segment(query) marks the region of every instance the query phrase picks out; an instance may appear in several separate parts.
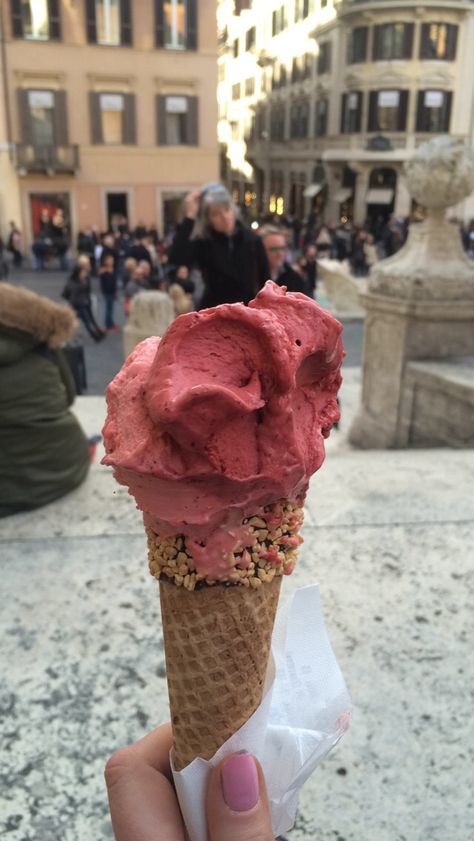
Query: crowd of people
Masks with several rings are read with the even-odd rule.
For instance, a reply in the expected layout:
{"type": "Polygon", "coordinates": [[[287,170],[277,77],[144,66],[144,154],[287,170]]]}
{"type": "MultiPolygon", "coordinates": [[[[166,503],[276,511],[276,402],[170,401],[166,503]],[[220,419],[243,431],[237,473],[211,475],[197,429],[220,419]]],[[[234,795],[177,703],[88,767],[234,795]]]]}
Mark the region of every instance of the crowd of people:
{"type": "MultiPolygon", "coordinates": [[[[380,259],[394,255],[403,245],[408,233],[409,221],[392,215],[387,219],[381,217],[358,227],[348,220],[329,224],[321,223],[313,213],[304,222],[294,217],[268,214],[251,226],[245,223],[226,188],[218,183],[212,183],[186,196],[184,203],[184,218],[177,228],[161,238],[155,224],[148,226],[141,220],[132,230],[123,216],[104,233],[94,225],[78,232],[75,251],[77,255],[62,293],[94,340],[100,343],[110,331],[118,330],[116,308],[118,300],[128,316],[132,299],[142,291],[161,290],[171,292],[177,315],[190,310],[239,301],[249,302],[268,277],[292,291],[317,297],[318,261],[322,259],[347,261],[354,277],[365,277],[380,259]],[[99,316],[92,298],[92,280],[98,277],[103,313],[99,316]]],[[[69,250],[67,226],[60,210],[51,215],[46,208],[41,212],[39,232],[32,245],[33,267],[42,271],[51,259],[58,259],[60,268],[69,270],[69,250]]],[[[12,221],[7,242],[0,241],[0,276],[8,273],[8,253],[14,266],[20,268],[23,260],[21,231],[12,221]]],[[[460,226],[462,241],[467,255],[474,259],[474,220],[468,225],[460,226]]]]}

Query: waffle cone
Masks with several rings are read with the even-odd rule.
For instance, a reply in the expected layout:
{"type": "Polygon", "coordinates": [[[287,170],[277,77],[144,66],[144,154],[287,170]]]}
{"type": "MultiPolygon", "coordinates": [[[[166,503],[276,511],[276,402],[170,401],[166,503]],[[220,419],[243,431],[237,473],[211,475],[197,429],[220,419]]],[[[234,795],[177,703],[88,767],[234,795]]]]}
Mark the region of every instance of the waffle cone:
{"type": "Polygon", "coordinates": [[[221,745],[246,722],[261,702],[281,581],[279,577],[257,588],[219,585],[191,591],[165,580],[160,580],[160,594],[169,695],[174,742],[174,766],[180,771],[196,757],[210,759],[221,745]]]}

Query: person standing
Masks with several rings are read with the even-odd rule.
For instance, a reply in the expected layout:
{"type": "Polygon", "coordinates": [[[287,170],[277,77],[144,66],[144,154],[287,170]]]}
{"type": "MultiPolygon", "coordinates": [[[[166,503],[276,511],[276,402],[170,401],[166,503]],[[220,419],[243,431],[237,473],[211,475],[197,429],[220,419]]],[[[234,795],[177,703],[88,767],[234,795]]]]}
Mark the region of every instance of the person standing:
{"type": "Polygon", "coordinates": [[[202,274],[204,290],[198,309],[215,306],[224,303],[242,302],[247,305],[270,277],[268,261],[262,241],[253,231],[245,227],[237,217],[237,211],[226,188],[218,183],[211,183],[199,191],[192,192],[185,198],[185,219],[179,226],[169,254],[169,263],[175,266],[197,267],[202,274]]]}
{"type": "Polygon", "coordinates": [[[100,342],[105,338],[106,334],[99,326],[94,317],[92,310],[90,276],[90,260],[84,255],[79,258],[75,267],[72,272],[64,290],[63,295],[69,302],[72,307],[90,335],[96,342],[100,342]]]}
{"type": "Polygon", "coordinates": [[[306,293],[307,291],[304,279],[301,275],[292,268],[290,264],[286,262],[285,257],[287,245],[285,232],[275,226],[268,225],[263,227],[259,230],[259,234],[263,242],[267,256],[270,270],[270,278],[280,286],[285,286],[289,292],[295,292],[306,293]]]}
{"type": "Polygon", "coordinates": [[[114,270],[114,261],[113,256],[109,254],[106,257],[99,271],[100,285],[105,304],[105,327],[107,331],[112,331],[121,329],[114,323],[114,307],[117,290],[117,277],[114,270]]]}
{"type": "Polygon", "coordinates": [[[317,247],[313,244],[308,244],[305,249],[304,255],[300,258],[299,263],[306,285],[306,290],[314,299],[316,298],[317,276],[317,247]]]}
{"type": "Polygon", "coordinates": [[[17,268],[21,268],[23,257],[21,250],[21,234],[14,221],[10,221],[10,230],[7,247],[13,257],[13,265],[17,268]]]}

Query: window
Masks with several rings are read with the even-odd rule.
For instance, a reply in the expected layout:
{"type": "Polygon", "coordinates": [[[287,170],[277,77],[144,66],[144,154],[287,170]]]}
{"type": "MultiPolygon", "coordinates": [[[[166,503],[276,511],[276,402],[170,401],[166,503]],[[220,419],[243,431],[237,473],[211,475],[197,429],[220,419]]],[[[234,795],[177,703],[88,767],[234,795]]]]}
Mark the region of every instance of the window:
{"type": "Polygon", "coordinates": [[[53,146],[55,141],[54,122],[54,94],[52,91],[30,90],[28,93],[28,102],[31,128],[32,144],[35,146],[53,146]]]}
{"type": "Polygon", "coordinates": [[[102,133],[102,142],[105,144],[121,144],[123,132],[123,120],[124,102],[123,95],[119,94],[100,94],[100,102],[102,133]]]}
{"type": "Polygon", "coordinates": [[[319,45],[318,66],[318,74],[321,75],[325,73],[329,73],[331,69],[331,43],[328,41],[322,43],[319,45]]]}
{"type": "Polygon", "coordinates": [[[156,46],[168,49],[197,49],[197,0],[155,0],[156,34],[156,46]]]}
{"type": "Polygon", "coordinates": [[[245,37],[246,51],[249,51],[254,49],[256,42],[256,27],[251,27],[246,33],[245,37]]]}
{"type": "Polygon", "coordinates": [[[315,132],[316,136],[323,136],[327,134],[328,114],[328,99],[321,99],[317,101],[316,106],[315,132]]]}
{"type": "Polygon", "coordinates": [[[406,131],[407,106],[408,100],[408,91],[392,90],[370,91],[369,108],[368,131],[387,132],[406,131]]]}
{"type": "Polygon", "coordinates": [[[361,131],[362,92],[343,93],[341,107],[341,133],[356,133],[361,131]]]}
{"type": "Polygon", "coordinates": [[[278,64],[274,64],[273,68],[272,79],[272,90],[280,88],[285,86],[287,81],[287,73],[285,65],[278,64]]]}
{"type": "Polygon", "coordinates": [[[309,104],[305,101],[292,103],[290,114],[290,135],[291,139],[302,139],[307,137],[308,133],[309,109],[309,104]]]}
{"type": "Polygon", "coordinates": [[[365,62],[367,58],[368,27],[364,26],[354,28],[349,34],[348,44],[347,59],[348,64],[365,62]]]}
{"type": "Polygon", "coordinates": [[[233,42],[233,57],[236,58],[238,57],[239,53],[239,40],[237,37],[233,42]]]}
{"type": "Polygon", "coordinates": [[[131,8],[130,0],[86,0],[87,36],[89,42],[105,46],[132,46],[132,31],[131,8]]]}
{"type": "Polygon", "coordinates": [[[413,24],[394,23],[392,24],[383,24],[374,27],[373,56],[374,60],[409,59],[412,57],[413,43],[413,24]]]}
{"type": "Polygon", "coordinates": [[[292,83],[303,81],[311,76],[312,66],[312,54],[305,54],[293,58],[291,78],[292,83]]]}
{"type": "Polygon", "coordinates": [[[297,22],[304,19],[308,16],[309,12],[309,0],[295,0],[295,22],[297,22]]]}
{"type": "Polygon", "coordinates": [[[276,36],[286,28],[286,21],[285,6],[283,5],[278,9],[274,10],[272,14],[272,36],[276,36]]]}
{"type": "Polygon", "coordinates": [[[59,0],[12,0],[11,6],[12,18],[12,29],[14,37],[22,38],[30,40],[60,40],[60,7],[59,0]]]}
{"type": "Polygon", "coordinates": [[[232,139],[235,140],[239,140],[239,123],[236,121],[231,121],[230,123],[231,135],[232,139]]]}
{"type": "MultiPolygon", "coordinates": [[[[157,100],[157,132],[159,145],[198,145],[198,101],[196,96],[171,95],[167,96],[158,95],[157,100]]],[[[238,124],[234,123],[237,127],[238,132],[238,124]]]]}
{"type": "Polygon", "coordinates": [[[444,23],[423,23],[421,33],[420,59],[447,60],[455,61],[456,53],[458,26],[444,23]]]}
{"type": "Polygon", "coordinates": [[[430,90],[419,91],[418,96],[416,131],[421,132],[440,133],[449,132],[452,95],[450,91],[430,90]]]}
{"type": "Polygon", "coordinates": [[[135,98],[133,94],[109,92],[89,93],[90,105],[91,133],[93,144],[115,145],[120,144],[136,144],[135,98]]]}
{"type": "Polygon", "coordinates": [[[270,136],[273,141],[283,141],[285,138],[285,107],[279,104],[278,106],[272,107],[270,121],[270,136]]]}
{"type": "Polygon", "coordinates": [[[18,113],[21,143],[28,145],[32,145],[36,147],[63,147],[68,145],[68,125],[66,105],[66,95],[64,91],[25,89],[20,88],[17,92],[18,104],[18,113]]]}
{"type": "Polygon", "coordinates": [[[120,0],[96,0],[96,16],[97,38],[97,43],[103,45],[120,45],[120,0]]]}
{"type": "Polygon", "coordinates": [[[251,77],[245,80],[245,96],[253,96],[255,92],[255,77],[251,77]]]}
{"type": "Polygon", "coordinates": [[[239,100],[240,98],[240,83],[237,83],[232,85],[231,93],[232,95],[232,100],[239,100]]]}

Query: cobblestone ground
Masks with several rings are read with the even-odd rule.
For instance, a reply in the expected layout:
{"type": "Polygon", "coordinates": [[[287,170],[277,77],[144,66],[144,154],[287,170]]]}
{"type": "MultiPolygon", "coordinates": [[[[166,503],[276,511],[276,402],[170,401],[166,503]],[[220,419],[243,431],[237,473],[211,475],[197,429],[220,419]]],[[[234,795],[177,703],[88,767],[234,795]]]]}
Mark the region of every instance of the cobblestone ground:
{"type": "MultiPolygon", "coordinates": [[[[77,338],[84,346],[86,360],[88,384],[87,395],[104,395],[106,386],[119,370],[123,361],[122,332],[108,334],[107,339],[97,346],[81,325],[78,332],[77,338]]],[[[27,269],[11,272],[9,281],[18,285],[23,285],[36,292],[62,303],[61,293],[67,276],[63,272],[56,270],[37,272],[27,269]]],[[[344,324],[344,338],[346,353],[345,367],[360,366],[362,344],[363,324],[361,320],[346,320],[344,324]]],[[[97,322],[103,325],[103,308],[98,279],[94,278],[92,283],[97,322]]],[[[125,321],[122,296],[120,297],[115,306],[116,323],[122,326],[125,321]]]]}

